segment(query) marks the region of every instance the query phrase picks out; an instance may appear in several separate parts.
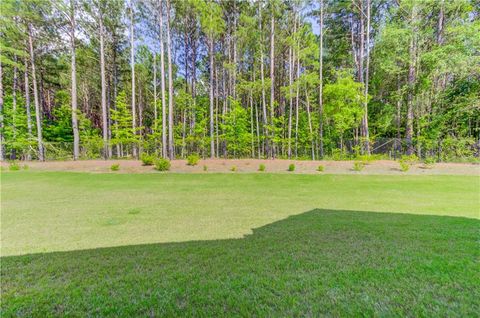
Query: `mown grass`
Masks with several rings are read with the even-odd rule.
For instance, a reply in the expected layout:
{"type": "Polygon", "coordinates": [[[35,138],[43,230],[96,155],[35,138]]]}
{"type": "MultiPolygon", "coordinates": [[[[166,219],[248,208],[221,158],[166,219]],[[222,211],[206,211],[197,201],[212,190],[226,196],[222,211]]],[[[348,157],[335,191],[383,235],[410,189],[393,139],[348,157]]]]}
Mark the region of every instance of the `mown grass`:
{"type": "Polygon", "coordinates": [[[140,175],[11,172],[2,174],[2,204],[1,317],[94,316],[128,317],[135,316],[356,316],[475,316],[480,310],[478,228],[479,185],[477,177],[431,176],[363,176],[238,174],[185,175],[175,174],[140,175]],[[440,216],[432,214],[465,216],[474,218],[440,216]],[[373,213],[382,211],[402,213],[373,213]]]}

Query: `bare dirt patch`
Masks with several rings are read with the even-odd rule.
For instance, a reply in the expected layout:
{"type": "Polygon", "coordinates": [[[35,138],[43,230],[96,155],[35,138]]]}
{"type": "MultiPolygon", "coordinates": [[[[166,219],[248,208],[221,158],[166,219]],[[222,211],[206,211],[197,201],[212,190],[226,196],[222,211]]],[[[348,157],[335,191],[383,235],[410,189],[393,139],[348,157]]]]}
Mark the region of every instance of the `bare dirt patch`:
{"type": "MultiPolygon", "coordinates": [[[[200,160],[197,166],[188,166],[186,160],[173,160],[170,172],[185,173],[250,173],[254,172],[263,173],[290,173],[313,174],[359,174],[426,175],[444,174],[461,175],[475,175],[480,176],[480,165],[464,163],[438,163],[428,168],[421,164],[412,165],[407,172],[401,172],[398,162],[386,160],[375,161],[364,166],[362,171],[353,171],[354,161],[309,161],[272,159],[207,159],[200,160]],[[292,162],[295,166],[295,172],[286,171],[292,162]],[[260,172],[258,168],[261,164],[265,165],[265,172],[260,172]],[[320,164],[325,168],[323,172],[316,171],[320,164]]],[[[21,162],[22,167],[25,163],[33,171],[62,171],[104,173],[149,173],[156,172],[152,166],[143,166],[141,161],[135,160],[82,160],[80,161],[21,162]],[[112,164],[120,164],[119,171],[110,171],[112,164]]],[[[1,165],[4,170],[8,170],[8,163],[2,162],[1,165]]]]}

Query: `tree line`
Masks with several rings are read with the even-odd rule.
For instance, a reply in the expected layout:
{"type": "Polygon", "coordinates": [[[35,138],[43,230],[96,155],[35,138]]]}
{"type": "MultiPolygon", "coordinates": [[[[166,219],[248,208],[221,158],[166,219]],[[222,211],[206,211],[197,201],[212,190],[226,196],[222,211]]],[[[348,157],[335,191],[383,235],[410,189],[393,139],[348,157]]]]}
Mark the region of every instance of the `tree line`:
{"type": "Polygon", "coordinates": [[[203,0],[3,0],[0,5],[1,17],[0,65],[1,159],[91,158],[136,157],[145,152],[173,159],[196,153],[204,157],[303,158],[348,157],[351,153],[369,155],[382,146],[399,153],[438,157],[443,160],[477,155],[480,136],[480,38],[479,6],[473,0],[271,0],[267,1],[203,0]]]}

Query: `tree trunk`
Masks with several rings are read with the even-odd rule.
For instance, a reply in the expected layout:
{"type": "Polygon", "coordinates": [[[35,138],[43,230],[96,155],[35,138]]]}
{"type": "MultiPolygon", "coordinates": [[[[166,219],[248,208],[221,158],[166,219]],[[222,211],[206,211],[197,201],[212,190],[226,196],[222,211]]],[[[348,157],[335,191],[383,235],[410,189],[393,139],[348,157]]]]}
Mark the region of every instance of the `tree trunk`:
{"type": "Polygon", "coordinates": [[[271,121],[272,129],[271,133],[272,137],[271,148],[271,157],[274,158],[275,156],[275,144],[274,140],[275,136],[275,124],[274,120],[275,114],[274,104],[275,100],[275,88],[274,90],[275,84],[275,55],[274,57],[275,47],[274,37],[275,29],[275,21],[273,9],[272,10],[271,20],[270,37],[270,69],[271,87],[270,91],[271,121]]]}
{"type": "MultiPolygon", "coordinates": [[[[16,97],[18,77],[17,58],[16,54],[14,54],[14,62],[15,64],[13,68],[12,99],[12,122],[13,136],[13,140],[16,140],[16,123],[17,101],[17,97],[16,97]]],[[[11,159],[16,160],[16,149],[12,147],[11,159]]]]}
{"type": "Polygon", "coordinates": [[[214,76],[214,54],[213,39],[211,36],[209,39],[209,47],[210,77],[209,94],[210,104],[209,111],[210,119],[209,123],[210,129],[210,157],[213,158],[215,157],[214,131],[214,102],[213,98],[214,98],[213,94],[214,76]]]}
{"type": "Polygon", "coordinates": [[[263,54],[262,31],[262,25],[261,6],[262,2],[260,1],[258,2],[259,6],[259,19],[260,41],[260,63],[261,61],[260,67],[261,76],[262,96],[262,101],[263,123],[263,127],[265,140],[264,144],[265,148],[265,152],[269,152],[268,147],[269,149],[268,142],[268,129],[266,103],[265,83],[264,80],[264,59],[263,54]]]}
{"type": "Polygon", "coordinates": [[[76,23],[75,18],[75,0],[70,0],[70,5],[71,9],[70,13],[71,31],[70,29],[71,51],[71,92],[72,124],[73,136],[74,140],[73,159],[78,161],[80,152],[79,147],[80,142],[79,137],[78,122],[77,115],[77,94],[76,71],[76,59],[75,36],[76,23]]]}
{"type": "Polygon", "coordinates": [[[3,70],[1,60],[0,58],[0,161],[4,161],[5,160],[4,151],[4,146],[3,125],[3,118],[4,120],[3,111],[3,83],[3,70]]]}
{"type": "MultiPolygon", "coordinates": [[[[136,137],[137,132],[136,131],[136,91],[135,75],[134,44],[134,24],[133,9],[133,5],[130,9],[130,46],[131,48],[130,53],[131,75],[132,79],[131,80],[131,99],[132,121],[132,125],[133,133],[136,137]]],[[[135,159],[138,155],[137,152],[137,146],[135,140],[132,146],[132,154],[135,159]]]]}
{"type": "Polygon", "coordinates": [[[366,57],[365,76],[364,83],[365,81],[364,106],[364,114],[362,120],[362,133],[364,140],[364,149],[367,155],[370,155],[369,126],[368,128],[368,101],[369,79],[369,66],[370,60],[369,56],[370,52],[369,45],[370,47],[370,11],[371,9],[370,0],[366,0],[366,8],[367,12],[366,17],[367,21],[366,34],[365,39],[366,37],[366,42],[365,46],[366,50],[366,57]]]}
{"type": "Polygon", "coordinates": [[[159,0],[159,19],[160,31],[159,29],[160,35],[160,66],[161,88],[161,92],[162,114],[162,154],[163,158],[168,158],[167,147],[167,130],[166,109],[165,86],[165,80],[164,51],[163,28],[163,0],[159,0]]]}
{"type": "Polygon", "coordinates": [[[315,160],[315,150],[313,136],[313,130],[312,126],[310,108],[310,104],[309,99],[308,92],[307,88],[305,88],[306,100],[307,112],[307,116],[309,128],[309,138],[311,142],[311,150],[312,160],[315,160]]]}
{"type": "MultiPolygon", "coordinates": [[[[407,154],[409,155],[413,154],[414,151],[412,139],[413,135],[413,118],[414,120],[413,101],[414,89],[416,78],[415,60],[416,58],[416,41],[415,36],[416,29],[413,25],[409,49],[410,60],[409,63],[408,84],[407,107],[406,137],[407,149],[407,154]]],[[[412,10],[411,22],[414,26],[416,19],[416,7],[413,7],[412,10]]]]}
{"type": "Polygon", "coordinates": [[[168,79],[169,91],[168,102],[169,106],[168,111],[168,151],[170,160],[173,160],[175,156],[174,150],[173,121],[173,106],[174,98],[173,87],[172,58],[171,47],[170,24],[170,0],[167,0],[167,13],[166,11],[167,17],[167,52],[168,74],[168,79]]]}
{"type": "Polygon", "coordinates": [[[107,104],[106,97],[106,90],[105,67],[105,63],[104,40],[104,31],[103,18],[103,14],[100,14],[99,21],[100,43],[100,57],[101,79],[101,96],[102,118],[102,126],[104,147],[103,151],[104,159],[108,159],[109,150],[108,131],[107,104]]]}
{"type": "Polygon", "coordinates": [[[288,130],[288,151],[287,149],[288,158],[291,159],[291,142],[292,122],[293,100],[292,96],[293,92],[292,90],[293,80],[293,63],[292,48],[290,45],[289,50],[289,109],[288,130]]]}
{"type": "Polygon", "coordinates": [[[153,130],[151,131],[155,132],[157,128],[158,111],[157,102],[157,70],[156,53],[154,53],[153,70],[153,77],[154,103],[154,115],[153,130]]]}
{"type": "MultiPolygon", "coordinates": [[[[32,124],[31,120],[30,101],[30,89],[29,85],[28,66],[28,60],[29,59],[25,58],[24,65],[25,70],[24,74],[25,96],[25,102],[27,121],[27,125],[28,137],[29,143],[32,139],[32,124]]],[[[30,145],[28,150],[26,159],[31,161],[30,145]]]]}
{"type": "Polygon", "coordinates": [[[320,52],[319,55],[319,142],[320,158],[324,158],[323,134],[323,51],[324,45],[323,41],[324,31],[324,1],[320,0],[320,41],[319,48],[320,52]]]}
{"type": "Polygon", "coordinates": [[[43,141],[42,132],[42,127],[41,112],[39,98],[39,94],[37,86],[35,66],[35,57],[34,55],[33,44],[32,25],[29,25],[29,47],[31,67],[33,86],[34,100],[36,120],[37,130],[38,154],[38,158],[41,162],[45,160],[44,153],[43,141]]]}

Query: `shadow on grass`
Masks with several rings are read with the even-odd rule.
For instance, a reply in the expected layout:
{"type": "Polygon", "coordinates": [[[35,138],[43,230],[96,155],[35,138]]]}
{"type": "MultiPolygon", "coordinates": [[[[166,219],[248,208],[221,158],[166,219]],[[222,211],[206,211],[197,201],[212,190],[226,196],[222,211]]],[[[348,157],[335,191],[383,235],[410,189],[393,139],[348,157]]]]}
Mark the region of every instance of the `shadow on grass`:
{"type": "Polygon", "coordinates": [[[2,317],[19,316],[37,317],[56,316],[110,316],[114,317],[151,316],[200,316],[204,317],[233,316],[373,316],[475,316],[480,306],[478,260],[480,255],[478,247],[478,219],[351,211],[313,210],[254,230],[253,234],[241,239],[142,245],[6,257],[1,259],[2,297],[2,317]]]}

